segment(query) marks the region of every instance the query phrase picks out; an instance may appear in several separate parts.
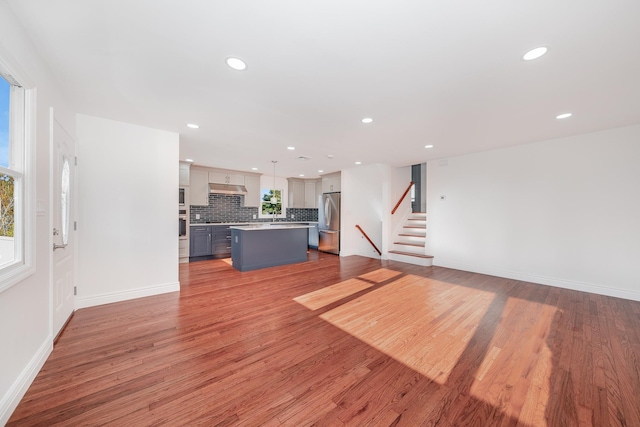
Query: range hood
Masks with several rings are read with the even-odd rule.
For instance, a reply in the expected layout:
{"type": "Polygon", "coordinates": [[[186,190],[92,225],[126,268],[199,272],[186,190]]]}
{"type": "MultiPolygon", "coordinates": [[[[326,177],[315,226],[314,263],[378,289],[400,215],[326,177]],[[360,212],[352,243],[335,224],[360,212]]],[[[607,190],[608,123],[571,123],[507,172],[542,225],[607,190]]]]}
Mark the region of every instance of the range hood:
{"type": "Polygon", "coordinates": [[[224,184],[214,183],[209,183],[209,193],[219,194],[242,195],[247,195],[247,190],[244,185],[224,184]]]}

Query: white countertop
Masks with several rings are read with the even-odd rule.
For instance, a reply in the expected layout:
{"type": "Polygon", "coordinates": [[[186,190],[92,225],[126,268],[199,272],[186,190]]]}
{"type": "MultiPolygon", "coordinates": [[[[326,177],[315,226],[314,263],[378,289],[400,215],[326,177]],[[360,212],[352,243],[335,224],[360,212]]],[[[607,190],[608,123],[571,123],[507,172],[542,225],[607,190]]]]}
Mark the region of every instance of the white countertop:
{"type": "Polygon", "coordinates": [[[242,225],[248,225],[252,223],[244,222],[231,222],[229,223],[217,222],[215,223],[190,223],[190,226],[221,226],[242,225]]]}
{"type": "Polygon", "coordinates": [[[235,229],[248,231],[265,230],[290,229],[309,228],[314,228],[316,225],[304,225],[300,223],[255,223],[250,225],[241,225],[231,226],[230,229],[235,229]]]}
{"type": "Polygon", "coordinates": [[[190,223],[190,226],[237,226],[258,227],[263,225],[272,227],[284,225],[284,226],[293,225],[314,224],[310,226],[312,227],[319,222],[315,221],[306,221],[292,222],[279,221],[275,222],[239,222],[217,223],[190,223]]]}

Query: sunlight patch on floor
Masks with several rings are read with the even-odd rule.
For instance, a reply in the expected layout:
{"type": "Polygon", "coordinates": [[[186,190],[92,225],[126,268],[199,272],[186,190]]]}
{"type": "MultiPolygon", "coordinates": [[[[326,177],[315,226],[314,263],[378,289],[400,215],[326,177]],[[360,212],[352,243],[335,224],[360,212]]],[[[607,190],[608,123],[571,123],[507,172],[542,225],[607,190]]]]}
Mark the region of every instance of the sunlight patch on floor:
{"type": "Polygon", "coordinates": [[[293,300],[312,310],[316,310],[337,301],[363,290],[375,286],[371,283],[360,280],[354,278],[318,290],[295,298],[293,300]]]}
{"type": "Polygon", "coordinates": [[[404,274],[397,271],[384,268],[381,268],[374,271],[358,276],[359,280],[360,279],[377,283],[381,283],[404,274]]]}
{"type": "Polygon", "coordinates": [[[320,317],[411,368],[441,384],[445,383],[449,375],[474,333],[494,297],[493,293],[454,285],[447,283],[411,275],[407,275],[325,313],[320,317]]]}
{"type": "Polygon", "coordinates": [[[496,407],[503,407],[504,412],[532,425],[539,425],[545,414],[538,413],[546,407],[546,393],[540,392],[549,388],[548,380],[553,377],[553,367],[552,352],[547,342],[550,330],[558,312],[557,307],[517,298],[508,298],[503,309],[501,319],[488,346],[488,351],[474,376],[475,378],[470,390],[470,394],[496,407]],[[526,403],[521,407],[505,406],[504,402],[509,402],[511,394],[526,395],[526,399],[515,399],[526,403]],[[518,340],[511,340],[504,338],[518,336],[518,340]]]}
{"type": "Polygon", "coordinates": [[[315,291],[295,298],[293,300],[312,310],[316,310],[368,288],[403,274],[393,270],[382,268],[362,275],[315,291]]]}

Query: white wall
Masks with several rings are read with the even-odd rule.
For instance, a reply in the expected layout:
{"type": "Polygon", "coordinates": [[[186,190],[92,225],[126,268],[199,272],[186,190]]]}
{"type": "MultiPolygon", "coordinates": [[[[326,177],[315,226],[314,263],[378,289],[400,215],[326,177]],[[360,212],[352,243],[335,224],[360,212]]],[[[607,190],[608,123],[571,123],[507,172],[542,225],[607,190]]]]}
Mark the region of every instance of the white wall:
{"type": "Polygon", "coordinates": [[[406,219],[412,211],[410,193],[403,199],[395,214],[391,215],[390,212],[403,195],[411,181],[411,166],[404,166],[406,167],[392,168],[391,173],[390,193],[388,225],[386,235],[386,239],[384,243],[383,255],[393,248],[393,243],[397,238],[397,234],[401,231],[406,219]]]}
{"type": "Polygon", "coordinates": [[[383,238],[387,225],[387,217],[390,213],[389,198],[392,176],[391,166],[380,164],[375,164],[341,170],[341,256],[358,255],[374,258],[381,258],[370,244],[354,226],[359,224],[380,250],[383,250],[383,238]]]}
{"type": "Polygon", "coordinates": [[[35,194],[28,203],[37,201],[38,213],[34,207],[28,220],[35,221],[35,270],[33,274],[0,294],[0,342],[3,348],[0,354],[0,426],[6,422],[42,365],[52,350],[51,313],[49,278],[51,247],[51,231],[49,221],[51,204],[49,196],[49,136],[49,108],[54,107],[57,120],[68,130],[75,130],[75,118],[44,64],[23,28],[6,2],[0,2],[0,59],[7,64],[26,87],[36,91],[35,143],[35,194]]]}
{"type": "Polygon", "coordinates": [[[640,254],[640,189],[640,125],[547,141],[430,162],[427,166],[429,250],[436,265],[525,280],[533,282],[640,300],[640,270],[637,265],[640,254]]]}
{"type": "Polygon", "coordinates": [[[84,307],[179,290],[178,275],[178,228],[177,215],[179,143],[179,134],[83,115],[77,115],[78,157],[78,214],[80,219],[78,234],[78,288],[77,307],[84,307]]]}

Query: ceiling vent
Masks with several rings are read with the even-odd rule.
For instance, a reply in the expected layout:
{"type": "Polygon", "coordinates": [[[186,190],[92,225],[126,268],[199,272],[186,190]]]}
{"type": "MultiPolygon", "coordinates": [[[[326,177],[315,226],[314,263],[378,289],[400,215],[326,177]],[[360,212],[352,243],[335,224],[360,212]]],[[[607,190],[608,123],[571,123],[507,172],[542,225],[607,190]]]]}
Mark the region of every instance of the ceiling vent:
{"type": "Polygon", "coordinates": [[[310,160],[312,158],[308,156],[300,156],[295,159],[302,161],[310,160]]]}

